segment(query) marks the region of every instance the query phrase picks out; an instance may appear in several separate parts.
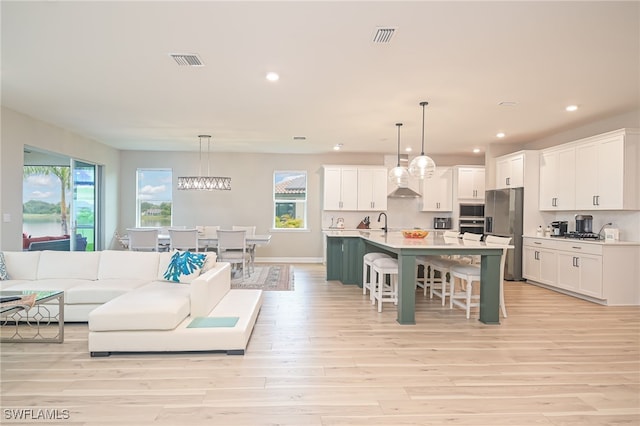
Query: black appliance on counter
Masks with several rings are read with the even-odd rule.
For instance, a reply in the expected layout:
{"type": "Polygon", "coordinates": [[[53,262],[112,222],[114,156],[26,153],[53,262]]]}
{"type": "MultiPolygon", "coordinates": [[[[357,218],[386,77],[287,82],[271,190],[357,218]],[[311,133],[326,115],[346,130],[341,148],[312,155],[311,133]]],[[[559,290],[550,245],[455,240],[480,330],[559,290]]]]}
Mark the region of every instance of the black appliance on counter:
{"type": "Polygon", "coordinates": [[[592,227],[593,221],[593,216],[589,215],[575,215],[575,227],[576,233],[592,233],[593,231],[592,227]]]}
{"type": "Polygon", "coordinates": [[[507,189],[489,190],[485,192],[485,235],[493,235],[503,237],[511,237],[511,243],[515,248],[507,250],[504,272],[504,279],[509,280],[523,280],[522,272],[523,234],[523,207],[524,187],[507,189]]]}
{"type": "Polygon", "coordinates": [[[451,218],[449,217],[444,217],[438,218],[440,217],[435,217],[434,220],[434,229],[451,229],[452,227],[451,222],[451,218]]]}
{"type": "Polygon", "coordinates": [[[553,221],[555,222],[551,222],[552,232],[552,236],[560,237],[565,235],[568,231],[568,222],[566,221],[553,221]]]}

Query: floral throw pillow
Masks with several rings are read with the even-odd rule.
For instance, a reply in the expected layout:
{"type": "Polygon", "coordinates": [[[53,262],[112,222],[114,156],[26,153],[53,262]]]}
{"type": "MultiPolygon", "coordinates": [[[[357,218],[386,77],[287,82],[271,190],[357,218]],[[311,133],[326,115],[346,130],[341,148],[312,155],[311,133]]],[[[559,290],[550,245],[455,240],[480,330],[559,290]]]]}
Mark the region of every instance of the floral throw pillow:
{"type": "Polygon", "coordinates": [[[8,280],[9,278],[6,266],[5,259],[3,252],[0,252],[0,280],[8,280]]]}
{"type": "Polygon", "coordinates": [[[190,251],[176,251],[172,256],[168,266],[164,274],[164,278],[168,281],[172,282],[189,283],[200,274],[200,270],[203,266],[206,259],[206,254],[189,252],[190,251]]]}

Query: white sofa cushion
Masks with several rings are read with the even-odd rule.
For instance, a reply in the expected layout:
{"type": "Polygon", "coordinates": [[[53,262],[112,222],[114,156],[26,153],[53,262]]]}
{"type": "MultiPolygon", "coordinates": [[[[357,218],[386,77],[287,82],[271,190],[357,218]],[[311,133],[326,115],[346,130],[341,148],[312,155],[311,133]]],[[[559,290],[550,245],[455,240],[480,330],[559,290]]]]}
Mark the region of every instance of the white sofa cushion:
{"type": "Polygon", "coordinates": [[[190,302],[189,297],[190,289],[189,285],[164,282],[153,282],[116,298],[94,309],[89,315],[89,331],[136,330],[172,330],[188,316],[190,311],[190,302]]]}
{"type": "Polygon", "coordinates": [[[107,250],[101,252],[100,261],[98,271],[98,279],[137,279],[141,280],[154,281],[157,276],[159,257],[159,253],[155,252],[145,252],[123,251],[107,250]]]}
{"type": "Polygon", "coordinates": [[[93,281],[65,278],[57,278],[55,279],[31,280],[23,281],[6,289],[9,290],[18,290],[22,291],[26,290],[45,291],[49,291],[58,290],[65,291],[65,304],[66,302],[66,291],[76,286],[82,286],[93,281]]]}
{"type": "Polygon", "coordinates": [[[79,252],[49,251],[42,251],[38,265],[37,279],[69,278],[91,280],[96,280],[98,277],[98,268],[100,257],[100,252],[79,252]]]}
{"type": "Polygon", "coordinates": [[[65,304],[100,304],[105,303],[132,290],[149,283],[147,280],[115,279],[105,279],[94,281],[88,281],[80,285],[68,289],[65,293],[65,304]]]}
{"type": "Polygon", "coordinates": [[[26,252],[15,252],[5,251],[4,254],[9,279],[14,280],[35,280],[37,277],[38,264],[41,252],[40,251],[26,252]]]}

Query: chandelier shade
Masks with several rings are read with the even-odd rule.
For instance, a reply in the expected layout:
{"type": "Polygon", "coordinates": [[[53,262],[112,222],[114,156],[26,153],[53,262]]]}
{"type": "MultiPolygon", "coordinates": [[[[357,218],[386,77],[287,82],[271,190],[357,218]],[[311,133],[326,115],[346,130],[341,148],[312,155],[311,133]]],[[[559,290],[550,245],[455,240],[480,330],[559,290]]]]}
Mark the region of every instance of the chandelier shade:
{"type": "Polygon", "coordinates": [[[231,190],[231,177],[224,177],[210,176],[210,135],[199,135],[199,171],[198,176],[186,176],[178,177],[177,184],[177,190],[201,190],[205,191],[220,190],[231,190]],[[202,177],[202,140],[207,138],[207,175],[202,177]]]}
{"type": "Polygon", "coordinates": [[[408,170],[409,174],[412,176],[420,179],[431,178],[435,172],[436,166],[435,162],[429,156],[425,155],[424,148],[425,115],[425,108],[428,102],[424,101],[420,103],[423,109],[422,132],[422,141],[421,154],[413,159],[410,163],[408,170]]]}

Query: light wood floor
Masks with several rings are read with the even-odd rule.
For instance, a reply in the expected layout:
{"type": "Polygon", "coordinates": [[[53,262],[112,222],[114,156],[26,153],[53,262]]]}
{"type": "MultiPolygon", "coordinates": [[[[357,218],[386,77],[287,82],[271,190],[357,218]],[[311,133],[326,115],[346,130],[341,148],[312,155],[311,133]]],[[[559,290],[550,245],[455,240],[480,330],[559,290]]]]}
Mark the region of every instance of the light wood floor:
{"type": "Polygon", "coordinates": [[[448,425],[517,426],[540,425],[640,425],[640,307],[603,307],[523,283],[506,283],[506,298],[509,317],[498,326],[486,326],[474,319],[466,320],[462,310],[442,308],[439,301],[418,297],[415,326],[397,325],[395,307],[387,305],[379,315],[359,288],[326,281],[322,265],[296,265],[294,292],[268,292],[245,356],[228,356],[224,354],[145,354],[90,358],[87,352],[87,325],[67,324],[65,344],[1,344],[1,424],[11,424],[5,410],[28,407],[69,410],[70,419],[57,424],[90,425],[108,424],[131,425],[159,424],[256,426],[263,425],[448,425]]]}

